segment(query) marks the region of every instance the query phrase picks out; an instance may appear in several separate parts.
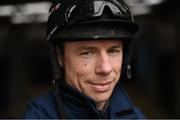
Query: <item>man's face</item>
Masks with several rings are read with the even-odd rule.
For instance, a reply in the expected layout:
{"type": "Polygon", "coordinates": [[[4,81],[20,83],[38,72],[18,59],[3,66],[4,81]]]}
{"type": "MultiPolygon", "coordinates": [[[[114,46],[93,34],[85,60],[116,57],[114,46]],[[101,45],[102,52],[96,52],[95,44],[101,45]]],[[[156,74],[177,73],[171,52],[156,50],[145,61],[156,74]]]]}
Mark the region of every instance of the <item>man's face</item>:
{"type": "Polygon", "coordinates": [[[123,46],[121,41],[119,40],[101,40],[97,41],[93,40],[95,41],[84,41],[72,42],[68,42],[64,44],[64,55],[63,57],[59,56],[59,62],[63,65],[65,72],[65,79],[68,84],[75,88],[82,93],[89,97],[97,103],[107,101],[111,95],[114,88],[118,81],[120,77],[123,53],[122,48],[123,50],[123,46]]]}

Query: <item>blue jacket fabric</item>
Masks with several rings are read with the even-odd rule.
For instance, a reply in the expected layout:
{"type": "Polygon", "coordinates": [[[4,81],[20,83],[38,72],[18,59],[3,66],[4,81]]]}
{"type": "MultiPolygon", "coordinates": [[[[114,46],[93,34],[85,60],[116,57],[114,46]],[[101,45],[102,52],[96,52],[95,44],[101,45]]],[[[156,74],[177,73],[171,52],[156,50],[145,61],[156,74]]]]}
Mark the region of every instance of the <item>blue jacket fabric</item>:
{"type": "Polygon", "coordinates": [[[106,111],[98,111],[95,106],[95,103],[88,97],[80,93],[75,89],[66,84],[64,81],[60,81],[57,87],[59,92],[57,92],[57,90],[51,91],[48,93],[29,102],[27,109],[25,112],[24,117],[26,119],[54,119],[63,118],[62,114],[60,113],[66,114],[66,118],[71,118],[76,119],[80,118],[91,119],[95,118],[98,119],[106,119],[104,118],[113,119],[140,119],[144,118],[144,116],[141,111],[132,104],[122,86],[118,85],[115,88],[109,101],[108,107],[106,111]],[[61,101],[61,104],[58,104],[59,97],[61,101]]]}

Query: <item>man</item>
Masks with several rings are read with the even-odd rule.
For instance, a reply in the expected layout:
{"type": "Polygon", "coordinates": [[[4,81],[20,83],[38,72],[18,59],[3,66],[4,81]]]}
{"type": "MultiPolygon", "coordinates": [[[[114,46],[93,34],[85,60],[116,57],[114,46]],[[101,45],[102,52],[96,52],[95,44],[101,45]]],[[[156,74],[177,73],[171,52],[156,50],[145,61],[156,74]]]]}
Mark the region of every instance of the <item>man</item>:
{"type": "Polygon", "coordinates": [[[51,52],[54,73],[55,85],[56,85],[55,89],[47,94],[32,101],[29,105],[24,117],[29,118],[72,118],[76,119],[81,118],[111,119],[132,118],[143,118],[143,114],[131,103],[128,97],[120,84],[123,75],[126,73],[125,68],[129,61],[130,57],[131,41],[134,34],[138,29],[138,25],[134,23],[134,22],[128,7],[123,0],[59,0],[54,2],[50,10],[50,13],[48,21],[47,34],[47,39],[51,52]]]}

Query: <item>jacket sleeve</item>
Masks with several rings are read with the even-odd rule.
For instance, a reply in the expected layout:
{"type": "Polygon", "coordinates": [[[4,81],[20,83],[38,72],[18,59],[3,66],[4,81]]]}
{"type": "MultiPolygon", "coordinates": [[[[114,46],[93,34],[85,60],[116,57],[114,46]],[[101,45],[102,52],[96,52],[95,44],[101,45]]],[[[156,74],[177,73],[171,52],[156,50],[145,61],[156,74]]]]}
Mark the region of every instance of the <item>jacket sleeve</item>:
{"type": "Polygon", "coordinates": [[[143,113],[139,108],[135,107],[134,106],[134,110],[136,114],[138,120],[139,119],[146,119],[145,115],[143,113]]]}
{"type": "Polygon", "coordinates": [[[33,103],[29,103],[27,107],[27,109],[24,114],[23,117],[25,119],[35,119],[46,118],[44,114],[37,105],[33,103]]]}
{"type": "Polygon", "coordinates": [[[23,116],[23,118],[28,119],[55,119],[59,118],[59,115],[58,110],[54,96],[52,93],[50,93],[44,96],[41,96],[36,99],[33,100],[28,103],[27,108],[23,116]]]}

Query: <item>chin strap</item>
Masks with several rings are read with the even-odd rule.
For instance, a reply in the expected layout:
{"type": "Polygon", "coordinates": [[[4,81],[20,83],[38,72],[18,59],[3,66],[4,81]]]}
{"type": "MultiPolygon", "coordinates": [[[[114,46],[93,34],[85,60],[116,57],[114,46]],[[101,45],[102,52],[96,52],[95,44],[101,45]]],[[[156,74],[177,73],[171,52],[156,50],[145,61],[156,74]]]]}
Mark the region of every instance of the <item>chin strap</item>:
{"type": "Polygon", "coordinates": [[[126,73],[127,77],[127,79],[131,79],[132,78],[131,69],[132,69],[130,64],[128,64],[126,68],[127,69],[126,73]]]}
{"type": "Polygon", "coordinates": [[[55,95],[58,107],[58,111],[60,115],[61,119],[68,119],[69,118],[67,112],[65,112],[65,106],[63,101],[61,97],[60,96],[60,90],[58,88],[58,84],[56,80],[55,82],[55,95]]]}
{"type": "Polygon", "coordinates": [[[58,62],[57,54],[56,47],[54,45],[50,45],[50,55],[51,59],[52,69],[53,79],[55,80],[62,79],[63,73],[63,71],[62,71],[58,62]]]}

